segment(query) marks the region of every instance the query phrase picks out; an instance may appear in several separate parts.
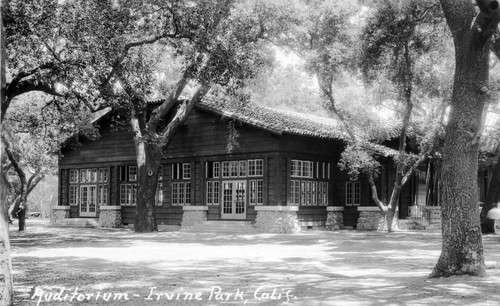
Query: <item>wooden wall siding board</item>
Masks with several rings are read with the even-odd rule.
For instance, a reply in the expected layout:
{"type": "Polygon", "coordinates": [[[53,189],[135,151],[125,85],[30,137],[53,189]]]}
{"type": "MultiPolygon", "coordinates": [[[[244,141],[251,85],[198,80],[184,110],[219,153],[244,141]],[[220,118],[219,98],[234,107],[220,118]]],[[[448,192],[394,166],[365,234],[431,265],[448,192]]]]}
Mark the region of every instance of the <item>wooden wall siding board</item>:
{"type": "Polygon", "coordinates": [[[202,176],[201,167],[201,162],[197,161],[194,168],[195,169],[194,182],[194,203],[191,204],[194,205],[204,205],[202,202],[201,188],[200,183],[204,181],[204,176],[202,176]]]}
{"type": "MultiPolygon", "coordinates": [[[[227,138],[228,134],[227,127],[228,122],[215,115],[198,110],[194,110],[188,119],[186,124],[172,140],[166,153],[167,158],[183,157],[194,156],[192,157],[219,155],[226,155],[227,138]]],[[[278,150],[278,144],[272,134],[266,131],[244,125],[235,124],[236,128],[240,134],[238,139],[239,147],[232,154],[258,152],[266,152],[278,150]]]]}
{"type": "Polygon", "coordinates": [[[79,216],[79,206],[77,205],[71,205],[70,208],[70,217],[73,218],[78,218],[79,216]]]}
{"type": "Polygon", "coordinates": [[[326,221],[327,216],[326,207],[317,207],[299,206],[299,210],[297,213],[298,219],[301,221],[326,221]]]}
{"type": "Polygon", "coordinates": [[[207,219],[207,220],[211,221],[215,221],[220,220],[220,206],[208,206],[207,219]]]}
{"type": "Polygon", "coordinates": [[[164,199],[163,206],[171,206],[172,200],[171,188],[172,178],[172,164],[169,163],[164,166],[164,187],[163,185],[164,191],[164,199]]]}
{"type": "Polygon", "coordinates": [[[359,216],[359,212],[357,210],[357,206],[345,206],[344,208],[344,212],[343,216],[344,220],[344,225],[347,226],[351,226],[355,227],[357,225],[357,221],[359,216]]]}
{"type": "Polygon", "coordinates": [[[280,144],[280,151],[292,154],[313,154],[325,158],[334,159],[338,160],[342,151],[344,150],[345,145],[339,140],[326,140],[315,138],[297,136],[287,135],[283,135],[280,144]]]}
{"type": "Polygon", "coordinates": [[[275,158],[270,157],[265,160],[264,171],[264,177],[266,182],[268,183],[264,183],[263,199],[268,199],[262,204],[271,206],[276,205],[276,199],[274,190],[277,183],[277,175],[275,167],[275,158]]]}
{"type": "Polygon", "coordinates": [[[112,128],[104,123],[100,126],[102,126],[100,138],[92,141],[88,140],[81,140],[82,146],[74,147],[67,147],[62,150],[62,157],[59,161],[60,165],[66,165],[86,163],[112,162],[135,161],[135,150],[133,140],[133,135],[126,129],[110,129],[112,128]]]}

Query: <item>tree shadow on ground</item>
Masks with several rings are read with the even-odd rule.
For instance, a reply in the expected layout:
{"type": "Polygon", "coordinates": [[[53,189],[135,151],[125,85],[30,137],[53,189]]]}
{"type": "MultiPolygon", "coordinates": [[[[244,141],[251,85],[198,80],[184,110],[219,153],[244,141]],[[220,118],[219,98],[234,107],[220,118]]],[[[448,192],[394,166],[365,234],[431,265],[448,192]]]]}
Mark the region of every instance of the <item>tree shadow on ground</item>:
{"type": "MultiPolygon", "coordinates": [[[[137,234],[125,229],[110,230],[98,229],[55,229],[41,226],[28,233],[12,233],[14,277],[17,305],[36,304],[32,297],[36,287],[49,290],[54,286],[80,290],[87,293],[106,291],[136,293],[140,298],[129,301],[106,302],[106,305],[167,305],[167,300],[143,301],[153,287],[164,292],[203,292],[203,301],[181,300],[170,304],[205,305],[220,305],[223,301],[209,300],[210,291],[220,287],[224,292],[233,293],[239,290],[244,291],[250,305],[283,305],[284,295],[280,300],[262,299],[262,294],[276,289],[280,294],[289,289],[296,298],[291,300],[291,305],[433,305],[441,303],[452,305],[493,305],[500,297],[497,287],[500,280],[500,246],[494,238],[485,238],[486,259],[490,262],[487,276],[482,278],[472,277],[456,277],[432,280],[427,277],[438,258],[441,240],[438,234],[405,232],[395,234],[347,231],[339,232],[309,232],[293,235],[246,235],[200,234],[177,232],[167,232],[148,234],[137,234]]],[[[231,300],[223,305],[241,305],[243,301],[231,300]]],[[[87,301],[88,304],[101,304],[96,301],[87,301]]]]}

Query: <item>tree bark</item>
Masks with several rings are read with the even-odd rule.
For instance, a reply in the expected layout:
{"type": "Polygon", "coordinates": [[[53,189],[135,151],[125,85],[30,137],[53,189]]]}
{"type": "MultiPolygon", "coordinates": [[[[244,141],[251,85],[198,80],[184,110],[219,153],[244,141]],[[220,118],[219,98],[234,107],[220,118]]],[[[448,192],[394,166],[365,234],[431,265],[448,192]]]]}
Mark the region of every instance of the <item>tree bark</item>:
{"type": "Polygon", "coordinates": [[[487,212],[493,208],[497,207],[500,194],[500,152],[499,154],[495,168],[493,170],[493,175],[489,185],[485,201],[485,205],[481,211],[481,228],[483,234],[488,233],[495,233],[495,220],[490,219],[486,218],[487,212]]]}
{"type": "MultiPolygon", "coordinates": [[[[30,179],[28,183],[27,192],[27,197],[31,193],[36,186],[40,183],[43,178],[43,176],[38,173],[35,173],[30,179]]],[[[10,207],[8,211],[9,216],[15,217],[18,211],[19,211],[19,207],[21,204],[21,195],[18,195],[14,201],[10,204],[10,207]]]]}
{"type": "Polygon", "coordinates": [[[483,275],[485,271],[484,256],[480,226],[477,183],[479,141],[484,107],[489,98],[487,93],[489,74],[489,53],[491,36],[498,25],[498,6],[491,10],[489,3],[497,1],[476,1],[481,11],[477,15],[471,2],[466,0],[459,1],[441,0],[441,5],[454,39],[456,64],[450,114],[447,124],[443,156],[441,188],[442,192],[442,251],[439,259],[430,276],[437,277],[456,275],[483,275]]]}
{"type": "MultiPolygon", "coordinates": [[[[13,289],[12,266],[10,252],[10,246],[7,214],[5,213],[8,209],[7,205],[8,183],[4,170],[3,163],[0,163],[0,236],[0,273],[2,280],[3,286],[0,287],[0,301],[2,305],[13,306],[13,289]]],[[[5,60],[6,56],[5,47],[5,35],[2,14],[0,14],[0,98],[0,102],[3,106],[3,102],[5,97],[6,75],[5,60]]],[[[5,9],[4,5],[8,5],[8,1],[2,1],[2,10],[5,9]]],[[[2,106],[2,113],[0,117],[4,116],[4,111],[2,106]]],[[[0,132],[2,132],[2,126],[0,122],[0,132]]]]}
{"type": "Polygon", "coordinates": [[[155,202],[155,197],[157,186],[158,171],[161,159],[161,148],[159,144],[151,141],[147,141],[144,134],[144,128],[140,126],[138,117],[133,117],[131,121],[132,127],[135,133],[135,145],[137,157],[138,176],[137,197],[137,205],[134,228],[136,232],[152,232],[158,230],[156,221],[155,202]]]}

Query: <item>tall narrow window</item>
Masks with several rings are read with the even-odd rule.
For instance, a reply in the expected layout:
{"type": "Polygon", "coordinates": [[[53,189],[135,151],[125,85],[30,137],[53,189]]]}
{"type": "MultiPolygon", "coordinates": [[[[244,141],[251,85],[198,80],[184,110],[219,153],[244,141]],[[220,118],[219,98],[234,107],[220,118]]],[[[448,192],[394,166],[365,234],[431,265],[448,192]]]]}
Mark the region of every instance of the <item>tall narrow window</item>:
{"type": "Polygon", "coordinates": [[[156,206],[162,206],[163,204],[163,183],[157,183],[157,187],[155,196],[155,200],[156,206]]]}
{"type": "Polygon", "coordinates": [[[300,181],[296,180],[291,180],[290,193],[290,204],[295,205],[299,205],[300,203],[300,181]]]}
{"type": "Polygon", "coordinates": [[[230,176],[230,162],[226,161],[224,162],[222,162],[222,177],[225,178],[229,178],[230,176]]]}
{"type": "Polygon", "coordinates": [[[135,166],[130,166],[129,169],[129,181],[137,181],[137,167],[135,166]]]}
{"type": "Polygon", "coordinates": [[[239,161],[239,177],[246,177],[247,173],[247,161],[239,161]]]}
{"type": "Polygon", "coordinates": [[[77,185],[70,185],[69,188],[69,205],[78,205],[78,193],[79,189],[77,185]]]}
{"type": "Polygon", "coordinates": [[[137,183],[135,183],[137,180],[137,166],[121,166],[120,169],[120,205],[130,206],[131,205],[136,205],[137,197],[137,183]]]}
{"type": "Polygon", "coordinates": [[[75,169],[71,170],[70,171],[69,183],[78,183],[78,170],[73,170],[75,169]]]}
{"type": "Polygon", "coordinates": [[[215,178],[219,178],[220,174],[220,163],[218,162],[214,162],[213,167],[213,177],[215,178]]]}
{"type": "Polygon", "coordinates": [[[219,181],[208,181],[207,184],[207,205],[219,205],[219,191],[220,185],[219,181]]]}
{"type": "Polygon", "coordinates": [[[231,161],[230,164],[230,177],[238,177],[239,169],[238,161],[231,161]]]}
{"type": "Polygon", "coordinates": [[[158,169],[158,179],[155,197],[155,202],[156,206],[162,206],[163,204],[163,167],[161,164],[158,169]]]}
{"type": "Polygon", "coordinates": [[[358,182],[346,182],[346,193],[345,191],[346,199],[346,205],[350,206],[353,205],[360,205],[360,183],[358,182]]]}
{"type": "Polygon", "coordinates": [[[179,163],[175,164],[172,164],[172,189],[172,205],[191,205],[191,185],[190,181],[191,177],[191,163],[179,163]]]}

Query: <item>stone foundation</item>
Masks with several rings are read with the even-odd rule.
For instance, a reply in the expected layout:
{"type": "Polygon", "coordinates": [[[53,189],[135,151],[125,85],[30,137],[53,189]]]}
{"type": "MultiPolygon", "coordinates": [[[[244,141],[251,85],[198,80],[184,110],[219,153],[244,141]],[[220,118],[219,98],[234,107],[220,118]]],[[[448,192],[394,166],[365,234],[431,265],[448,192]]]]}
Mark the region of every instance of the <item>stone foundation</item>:
{"type": "MultiPolygon", "coordinates": [[[[356,228],[359,230],[365,230],[369,231],[371,230],[386,231],[387,229],[385,214],[382,213],[378,207],[358,207],[359,215],[356,228]]],[[[392,229],[394,230],[398,229],[398,214],[397,210],[393,220],[392,229]]]]}
{"type": "Polygon", "coordinates": [[[188,227],[200,224],[206,221],[207,221],[207,215],[208,207],[206,206],[184,206],[183,209],[183,214],[181,223],[181,227],[188,227]]]}
{"type": "Polygon", "coordinates": [[[99,219],[99,224],[101,227],[105,227],[116,228],[121,226],[122,224],[121,210],[121,206],[101,206],[100,208],[99,219]]]}
{"type": "Polygon", "coordinates": [[[70,218],[70,206],[53,206],[51,210],[51,214],[50,221],[52,223],[56,223],[61,220],[64,219],[70,218]]]}
{"type": "Polygon", "coordinates": [[[257,215],[256,220],[254,225],[258,230],[262,232],[275,233],[295,233],[300,231],[300,224],[297,216],[298,206],[256,206],[255,209],[257,211],[257,215]]]}
{"type": "Polygon", "coordinates": [[[441,218],[441,207],[439,206],[427,206],[423,208],[427,211],[428,211],[429,225],[430,228],[441,228],[442,221],[441,218]]]}
{"type": "Polygon", "coordinates": [[[327,207],[327,212],[326,229],[331,231],[335,231],[344,229],[343,210],[345,209],[342,207],[329,206],[331,207],[327,207]]]}

